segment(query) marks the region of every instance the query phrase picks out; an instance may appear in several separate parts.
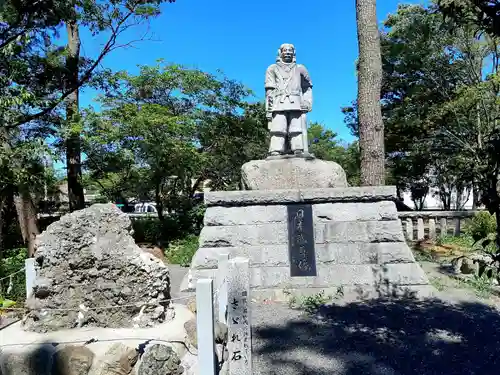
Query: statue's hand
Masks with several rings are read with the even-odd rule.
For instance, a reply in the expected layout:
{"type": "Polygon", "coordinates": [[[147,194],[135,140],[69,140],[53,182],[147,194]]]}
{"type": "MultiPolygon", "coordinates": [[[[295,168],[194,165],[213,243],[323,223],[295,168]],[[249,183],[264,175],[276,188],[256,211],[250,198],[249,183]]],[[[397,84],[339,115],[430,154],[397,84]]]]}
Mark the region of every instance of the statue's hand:
{"type": "Polygon", "coordinates": [[[310,112],[312,108],[311,103],[307,102],[308,101],[303,101],[301,104],[301,109],[305,112],[310,112]]]}
{"type": "Polygon", "coordinates": [[[266,119],[268,120],[272,120],[272,112],[266,112],[266,119]]]}

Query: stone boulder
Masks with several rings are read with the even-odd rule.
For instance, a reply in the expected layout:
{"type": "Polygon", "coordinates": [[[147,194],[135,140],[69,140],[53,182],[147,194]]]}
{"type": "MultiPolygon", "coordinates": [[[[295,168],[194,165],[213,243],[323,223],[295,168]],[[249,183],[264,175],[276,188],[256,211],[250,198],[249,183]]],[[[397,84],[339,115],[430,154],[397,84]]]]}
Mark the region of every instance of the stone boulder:
{"type": "Polygon", "coordinates": [[[184,370],[180,359],[170,346],[159,344],[154,344],[147,347],[142,357],[138,368],[137,375],[182,375],[184,370]]]}
{"type": "Polygon", "coordinates": [[[281,157],[276,159],[256,160],[245,163],[242,167],[242,182],[246,190],[272,190],[295,189],[343,188],[348,186],[345,172],[341,166],[334,162],[315,159],[281,157]]]}
{"type": "Polygon", "coordinates": [[[481,253],[472,253],[467,255],[461,256],[454,259],[452,261],[453,272],[457,275],[473,275],[478,276],[480,268],[488,266],[492,264],[493,260],[491,256],[487,254],[481,253]]]}
{"type": "Polygon", "coordinates": [[[163,262],[151,254],[141,250],[135,243],[131,235],[131,222],[128,216],[112,204],[97,204],[90,207],[64,216],[58,221],[50,225],[37,239],[35,258],[36,278],[33,296],[27,301],[28,312],[24,322],[24,329],[29,331],[44,332],[62,329],[87,326],[116,328],[139,327],[150,327],[165,320],[170,294],[170,281],[168,268],[163,262]]]}

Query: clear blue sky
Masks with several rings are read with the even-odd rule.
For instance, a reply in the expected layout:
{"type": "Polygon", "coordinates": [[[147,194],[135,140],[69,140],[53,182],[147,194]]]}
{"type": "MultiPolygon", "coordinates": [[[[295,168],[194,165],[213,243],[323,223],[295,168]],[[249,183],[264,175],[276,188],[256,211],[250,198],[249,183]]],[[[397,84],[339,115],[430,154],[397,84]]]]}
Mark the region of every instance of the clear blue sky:
{"type": "MultiPolygon", "coordinates": [[[[151,30],[158,41],[142,41],[133,48],[117,50],[104,60],[104,66],[117,70],[126,70],[133,73],[138,71],[137,65],[154,64],[157,59],[162,58],[168,62],[179,63],[211,72],[221,69],[229,77],[242,82],[254,91],[258,99],[262,98],[263,92],[264,73],[268,65],[274,62],[279,45],[286,42],[296,44],[298,62],[306,65],[314,83],[314,107],[309,119],[322,123],[339,134],[340,138],[350,142],[352,138],[344,124],[340,108],[349,104],[356,96],[357,89],[355,69],[355,61],[357,57],[357,42],[355,12],[355,0],[318,0],[310,1],[288,0],[257,0],[249,1],[227,0],[178,0],[173,4],[163,4],[161,15],[152,21],[151,30]]],[[[394,12],[402,1],[392,0],[378,0],[378,18],[381,23],[388,14],[394,12]]],[[[101,41],[83,34],[83,53],[88,56],[96,56],[101,41]]],[[[96,93],[87,90],[82,96],[82,106],[88,106],[96,93]]],[[[123,37],[123,42],[136,38],[141,29],[123,37]]],[[[422,0],[413,0],[404,3],[422,3],[422,0]]]]}

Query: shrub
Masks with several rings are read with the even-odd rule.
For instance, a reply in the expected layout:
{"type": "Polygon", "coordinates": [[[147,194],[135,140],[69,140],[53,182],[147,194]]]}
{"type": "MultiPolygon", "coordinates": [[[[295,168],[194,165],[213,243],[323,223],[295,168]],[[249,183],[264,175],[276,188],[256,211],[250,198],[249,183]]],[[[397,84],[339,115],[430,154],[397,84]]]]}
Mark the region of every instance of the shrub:
{"type": "Polygon", "coordinates": [[[491,234],[496,232],[496,225],[497,225],[495,217],[486,211],[481,211],[476,214],[467,224],[465,229],[466,233],[472,237],[475,242],[479,241],[486,238],[491,234]]]}
{"type": "Polygon", "coordinates": [[[182,239],[172,241],[169,245],[165,252],[165,255],[170,264],[178,264],[184,267],[188,267],[199,245],[198,236],[193,235],[189,235],[182,239]]]}
{"type": "Polygon", "coordinates": [[[145,219],[133,220],[132,222],[133,232],[134,230],[133,237],[137,243],[149,243],[156,244],[160,241],[161,237],[161,224],[159,220],[155,218],[151,219],[145,219]]]}
{"type": "Polygon", "coordinates": [[[18,302],[24,301],[26,296],[25,289],[25,271],[17,272],[25,267],[25,260],[27,256],[27,249],[23,248],[20,249],[6,250],[4,253],[5,258],[0,261],[0,285],[0,299],[7,299],[14,300],[18,302]],[[14,274],[11,279],[8,275],[14,274]],[[12,288],[9,287],[12,279],[12,288]]]}

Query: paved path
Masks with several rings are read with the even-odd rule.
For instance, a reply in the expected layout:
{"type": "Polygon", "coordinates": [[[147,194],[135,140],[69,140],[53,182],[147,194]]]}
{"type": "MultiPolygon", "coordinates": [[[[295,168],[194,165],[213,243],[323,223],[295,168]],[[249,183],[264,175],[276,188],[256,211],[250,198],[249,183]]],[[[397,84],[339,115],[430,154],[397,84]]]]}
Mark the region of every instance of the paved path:
{"type": "Polygon", "coordinates": [[[497,310],[484,304],[467,302],[450,305],[440,300],[391,302],[379,301],[352,303],[325,309],[319,317],[306,317],[284,305],[258,305],[252,309],[254,374],[313,375],[319,374],[366,375],[414,374],[423,375],[449,375],[462,374],[495,375],[500,373],[500,316],[497,310]]]}
{"type": "MultiPolygon", "coordinates": [[[[283,304],[252,304],[253,373],[263,375],[440,375],[498,375],[500,371],[500,316],[498,308],[490,301],[481,301],[471,293],[451,289],[440,292],[438,299],[424,301],[402,300],[395,302],[380,300],[361,302],[343,302],[323,310],[316,316],[308,316],[283,304]]],[[[187,269],[176,266],[171,266],[173,296],[178,296],[178,289],[187,269]]],[[[425,269],[432,275],[433,270],[425,269]]]]}
{"type": "MultiPolygon", "coordinates": [[[[174,264],[168,264],[169,269],[170,273],[171,291],[171,298],[178,298],[186,296],[192,295],[192,293],[186,293],[180,292],[180,288],[182,281],[184,277],[188,272],[188,268],[178,265],[174,264]]],[[[178,300],[174,303],[185,304],[187,300],[178,300]]]]}

